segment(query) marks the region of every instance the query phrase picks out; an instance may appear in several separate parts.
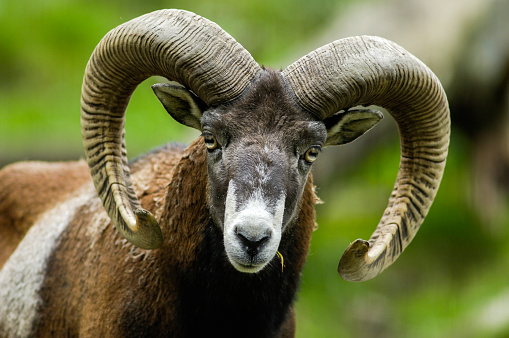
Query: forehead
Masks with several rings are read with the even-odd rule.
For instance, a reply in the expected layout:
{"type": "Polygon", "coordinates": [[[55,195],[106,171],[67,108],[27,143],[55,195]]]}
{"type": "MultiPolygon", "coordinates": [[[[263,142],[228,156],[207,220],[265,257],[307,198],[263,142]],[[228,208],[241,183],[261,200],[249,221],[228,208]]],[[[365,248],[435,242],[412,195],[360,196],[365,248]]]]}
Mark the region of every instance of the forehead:
{"type": "Polygon", "coordinates": [[[283,135],[287,138],[319,138],[326,135],[324,124],[311,114],[306,112],[299,107],[284,84],[280,73],[272,70],[264,70],[261,75],[246,92],[242,97],[233,102],[205,112],[202,119],[202,125],[204,129],[210,128],[227,133],[232,137],[246,135],[283,135]]]}

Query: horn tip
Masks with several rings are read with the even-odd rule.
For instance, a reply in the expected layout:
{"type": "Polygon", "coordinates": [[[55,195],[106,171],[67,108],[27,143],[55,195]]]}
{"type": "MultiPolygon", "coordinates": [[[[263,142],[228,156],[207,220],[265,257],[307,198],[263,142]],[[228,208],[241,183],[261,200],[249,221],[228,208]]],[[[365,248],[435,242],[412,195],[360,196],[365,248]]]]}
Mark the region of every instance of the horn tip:
{"type": "Polygon", "coordinates": [[[350,244],[343,254],[338,265],[338,274],[344,279],[348,281],[364,281],[371,278],[366,260],[370,246],[368,241],[358,239],[350,244]]]}
{"type": "Polygon", "coordinates": [[[136,218],[136,222],[138,229],[135,236],[130,239],[130,242],[139,247],[143,249],[156,249],[162,246],[163,242],[163,236],[159,225],[154,216],[148,211],[140,208],[134,211],[136,218]]]}

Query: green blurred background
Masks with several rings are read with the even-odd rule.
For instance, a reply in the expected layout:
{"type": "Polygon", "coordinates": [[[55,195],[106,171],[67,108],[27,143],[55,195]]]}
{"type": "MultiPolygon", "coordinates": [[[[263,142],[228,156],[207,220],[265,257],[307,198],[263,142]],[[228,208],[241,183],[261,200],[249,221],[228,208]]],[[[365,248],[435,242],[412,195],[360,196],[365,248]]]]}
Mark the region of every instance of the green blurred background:
{"type": "MultiPolygon", "coordinates": [[[[373,131],[351,145],[325,150],[313,171],[319,195],[325,203],[317,206],[318,229],[314,235],[296,307],[297,337],[508,337],[509,331],[509,99],[509,1],[493,0],[333,0],[251,0],[247,1],[229,0],[143,0],[104,1],[92,0],[0,0],[0,166],[19,160],[69,160],[83,157],[79,121],[80,90],[84,68],[94,47],[109,30],[130,19],[160,8],[180,8],[192,11],[216,22],[240,42],[260,64],[279,69],[323,44],[351,35],[369,34],[383,36],[397,42],[428,64],[442,81],[449,97],[453,121],[450,155],[442,185],[431,211],[414,241],[396,263],[374,280],[358,283],[344,282],[336,273],[337,263],[348,243],[358,238],[369,239],[385,207],[396,175],[399,158],[398,136],[390,115],[373,131]]],[[[179,125],[168,116],[153,95],[149,85],[158,79],[150,79],[138,87],[128,109],[126,131],[128,154],[131,158],[168,141],[190,142],[198,134],[179,125]]]]}

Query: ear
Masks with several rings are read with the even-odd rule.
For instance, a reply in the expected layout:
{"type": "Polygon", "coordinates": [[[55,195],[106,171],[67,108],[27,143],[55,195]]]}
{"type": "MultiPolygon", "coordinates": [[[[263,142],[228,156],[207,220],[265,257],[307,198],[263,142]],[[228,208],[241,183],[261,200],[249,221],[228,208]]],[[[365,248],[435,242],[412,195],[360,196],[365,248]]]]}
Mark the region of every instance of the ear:
{"type": "Polygon", "coordinates": [[[178,122],[189,127],[196,129],[201,130],[201,119],[203,112],[207,107],[205,103],[198,97],[180,85],[164,83],[155,84],[151,87],[158,98],[168,113],[178,122]]]}
{"type": "Polygon", "coordinates": [[[351,142],[359,137],[376,125],[383,117],[382,113],[378,111],[369,109],[363,109],[361,110],[351,110],[344,112],[335,114],[323,121],[327,130],[327,139],[324,146],[335,145],[339,145],[351,142]]]}

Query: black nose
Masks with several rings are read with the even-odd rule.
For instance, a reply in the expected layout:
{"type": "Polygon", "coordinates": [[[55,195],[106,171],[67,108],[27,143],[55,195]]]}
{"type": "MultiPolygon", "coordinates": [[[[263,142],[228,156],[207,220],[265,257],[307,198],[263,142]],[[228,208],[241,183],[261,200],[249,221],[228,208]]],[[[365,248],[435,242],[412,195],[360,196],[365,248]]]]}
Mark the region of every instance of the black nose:
{"type": "Polygon", "coordinates": [[[237,229],[237,236],[241,241],[245,248],[248,254],[252,257],[256,256],[265,243],[269,240],[270,236],[266,234],[256,235],[249,235],[237,229]]]}

